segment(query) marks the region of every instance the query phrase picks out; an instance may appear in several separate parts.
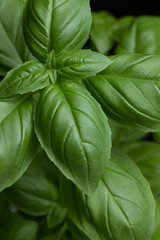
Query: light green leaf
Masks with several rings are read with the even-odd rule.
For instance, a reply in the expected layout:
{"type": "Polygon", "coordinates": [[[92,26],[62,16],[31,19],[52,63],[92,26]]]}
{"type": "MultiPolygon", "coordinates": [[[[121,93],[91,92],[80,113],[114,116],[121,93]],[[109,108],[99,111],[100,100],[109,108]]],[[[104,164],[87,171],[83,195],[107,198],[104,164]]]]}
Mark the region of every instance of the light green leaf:
{"type": "Polygon", "coordinates": [[[35,221],[25,220],[24,218],[17,214],[8,214],[2,219],[4,220],[0,221],[0,232],[1,240],[34,240],[36,239],[36,235],[38,228],[38,226],[36,222],[35,221]]]}
{"type": "Polygon", "coordinates": [[[8,99],[1,99],[0,102],[0,162],[0,191],[9,186],[15,183],[22,175],[24,173],[31,162],[36,152],[37,145],[37,141],[34,134],[33,129],[33,101],[31,96],[24,96],[22,97],[16,97],[8,99]]]}
{"type": "Polygon", "coordinates": [[[54,52],[49,55],[49,59],[51,58],[51,62],[49,63],[48,61],[48,65],[54,69],[57,69],[57,76],[58,80],[70,80],[74,81],[81,80],[88,77],[94,76],[98,73],[103,70],[109,65],[111,64],[111,60],[107,57],[99,53],[93,52],[90,50],[73,50],[75,51],[70,51],[64,52],[58,55],[57,55],[56,59],[51,57],[50,56],[50,55],[54,54],[54,52]]]}
{"type": "Polygon", "coordinates": [[[24,62],[33,59],[33,57],[30,53],[25,42],[22,32],[22,23],[21,25],[23,9],[26,2],[26,0],[1,0],[0,5],[0,75],[1,75],[5,76],[7,72],[16,66],[23,63],[24,62]]]}
{"type": "Polygon", "coordinates": [[[155,195],[160,194],[160,147],[159,143],[150,142],[144,141],[140,141],[142,142],[137,142],[129,144],[124,145],[123,148],[125,151],[138,166],[147,180],[149,181],[151,188],[155,195]]]}
{"type": "Polygon", "coordinates": [[[95,46],[98,52],[105,54],[106,53],[111,49],[114,43],[115,37],[113,29],[115,22],[116,24],[116,19],[114,16],[107,12],[101,11],[97,12],[92,12],[92,19],[93,17],[92,25],[90,33],[90,38],[92,42],[95,46]]]}
{"type": "Polygon", "coordinates": [[[48,212],[53,203],[56,203],[58,199],[58,193],[56,188],[55,185],[46,178],[43,176],[38,175],[34,175],[27,173],[25,173],[16,184],[9,188],[4,191],[4,195],[6,199],[18,209],[28,214],[35,216],[42,216],[48,214],[48,212]]]}
{"type": "Polygon", "coordinates": [[[47,70],[45,66],[42,64],[38,62],[32,61],[30,61],[16,67],[7,73],[7,75],[0,84],[0,98],[3,98],[13,96],[19,94],[23,94],[36,91],[40,89],[42,89],[51,83],[49,75],[52,74],[51,70],[47,70]]]}
{"type": "Polygon", "coordinates": [[[63,206],[58,203],[53,204],[55,203],[53,203],[48,212],[47,216],[47,220],[48,228],[52,228],[63,222],[66,217],[67,211],[66,213],[66,209],[63,206]]]}
{"type": "Polygon", "coordinates": [[[117,54],[124,53],[134,53],[155,54],[160,54],[160,45],[159,41],[160,35],[160,17],[156,16],[139,16],[124,30],[126,31],[121,32],[121,35],[118,41],[118,46],[117,44],[116,52],[117,54]]]}
{"type": "Polygon", "coordinates": [[[93,77],[86,81],[86,85],[88,89],[100,104],[107,115],[109,117],[118,124],[128,127],[136,129],[142,131],[156,131],[160,130],[160,103],[159,105],[160,97],[160,56],[156,55],[130,54],[123,54],[121,55],[116,55],[111,58],[113,62],[109,67],[97,76],[93,77]]]}
{"type": "Polygon", "coordinates": [[[130,15],[125,15],[127,16],[124,16],[118,19],[117,20],[113,27],[116,41],[119,42],[119,40],[121,37],[121,36],[126,29],[127,28],[129,28],[130,24],[134,21],[135,17],[130,15]]]}
{"type": "Polygon", "coordinates": [[[148,183],[145,179],[136,165],[124,154],[118,151],[114,151],[111,158],[106,167],[104,175],[102,176],[98,186],[93,196],[87,196],[79,191],[72,182],[63,177],[61,183],[61,196],[64,204],[72,220],[77,226],[82,231],[92,240],[104,240],[109,239],[124,240],[150,240],[152,235],[154,226],[155,202],[148,183]]]}
{"type": "Polygon", "coordinates": [[[39,99],[36,110],[35,117],[35,128],[39,141],[49,157],[66,177],[72,180],[80,189],[88,194],[93,193],[97,186],[99,178],[110,155],[111,141],[111,135],[106,116],[105,116],[98,103],[90,95],[87,90],[76,84],[67,82],[65,82],[58,85],[51,85],[44,90],[39,99]]]}
{"type": "Polygon", "coordinates": [[[24,33],[27,44],[33,55],[37,57],[40,61],[45,62],[49,54],[53,49],[57,53],[67,50],[80,49],[84,44],[87,41],[91,25],[91,14],[89,2],[88,0],[51,0],[47,1],[41,0],[30,0],[26,9],[24,19],[24,33]]]}

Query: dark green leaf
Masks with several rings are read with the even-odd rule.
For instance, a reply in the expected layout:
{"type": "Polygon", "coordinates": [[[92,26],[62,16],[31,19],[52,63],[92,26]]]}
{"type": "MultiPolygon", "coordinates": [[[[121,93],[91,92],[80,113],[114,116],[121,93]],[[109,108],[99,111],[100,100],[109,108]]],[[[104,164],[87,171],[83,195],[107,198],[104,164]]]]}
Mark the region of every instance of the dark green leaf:
{"type": "Polygon", "coordinates": [[[101,105],[108,117],[120,124],[126,127],[130,127],[142,131],[156,131],[160,130],[160,80],[160,56],[153,55],[133,54],[123,54],[121,55],[116,55],[111,58],[113,62],[107,69],[103,71],[100,75],[93,77],[86,81],[86,86],[96,99],[101,105]]]}
{"type": "Polygon", "coordinates": [[[46,176],[50,181],[55,183],[58,187],[59,181],[59,176],[60,172],[56,166],[50,160],[45,152],[45,151],[42,150],[41,152],[37,153],[35,157],[32,161],[32,162],[27,170],[27,172],[32,173],[30,174],[37,175],[46,176]]]}
{"type": "Polygon", "coordinates": [[[119,240],[150,240],[153,231],[154,225],[155,202],[148,183],[145,179],[136,165],[125,155],[118,151],[112,153],[112,157],[108,164],[95,192],[91,197],[81,193],[75,185],[64,177],[62,178],[61,187],[61,195],[63,202],[67,209],[73,222],[91,239],[98,240],[114,239],[119,240]]]}
{"type": "Polygon", "coordinates": [[[9,214],[5,216],[4,216],[3,220],[0,223],[0,232],[1,240],[35,240],[36,238],[36,234],[38,227],[36,222],[28,220],[26,220],[19,215],[15,214],[9,214]]]}
{"type": "Polygon", "coordinates": [[[53,204],[55,203],[53,203],[48,212],[47,218],[48,228],[52,228],[63,222],[66,216],[66,212],[67,213],[65,208],[59,204],[57,203],[53,204]]]}
{"type": "Polygon", "coordinates": [[[33,100],[31,96],[24,96],[22,97],[15,97],[7,99],[1,99],[0,102],[0,191],[16,182],[22,175],[26,170],[33,158],[36,152],[37,145],[37,141],[34,134],[33,129],[33,100]]]}
{"type": "Polygon", "coordinates": [[[104,114],[99,105],[90,95],[87,90],[76,84],[67,82],[65,82],[59,85],[51,85],[45,89],[41,95],[36,109],[35,120],[35,126],[37,135],[39,140],[49,157],[66,177],[72,180],[80,189],[89,194],[93,193],[98,183],[99,178],[110,155],[111,141],[111,135],[106,116],[104,114]]]}
{"type": "Polygon", "coordinates": [[[148,133],[141,131],[140,131],[133,129],[129,129],[118,125],[110,121],[109,120],[110,129],[111,127],[112,137],[112,145],[115,146],[122,145],[122,144],[134,142],[142,139],[146,137],[147,137],[148,133]]]}
{"type": "Polygon", "coordinates": [[[36,91],[45,87],[51,83],[49,75],[52,74],[51,70],[47,70],[45,66],[42,64],[38,62],[33,61],[29,61],[15,68],[8,72],[6,77],[4,78],[0,84],[0,98],[3,98],[13,96],[19,94],[23,94],[36,91]]]}
{"type": "Polygon", "coordinates": [[[22,176],[18,182],[11,187],[5,190],[4,193],[6,199],[18,209],[24,212],[34,216],[39,216],[46,215],[48,212],[53,203],[56,203],[58,199],[58,193],[56,188],[55,185],[46,178],[43,176],[34,175],[26,173],[22,176]]]}
{"type": "MultiPolygon", "coordinates": [[[[53,68],[57,69],[57,78],[66,80],[67,79],[75,81],[80,80],[84,78],[93,76],[97,74],[99,72],[103,70],[109,65],[111,64],[111,60],[105,56],[99,53],[93,52],[90,50],[73,50],[75,51],[70,51],[64,52],[58,55],[57,54],[56,61],[54,57],[52,59],[49,55],[49,58],[51,58],[51,64],[47,63],[53,68]]],[[[52,56],[52,51],[51,54],[52,56]]]]}
{"type": "Polygon", "coordinates": [[[26,0],[1,0],[0,5],[0,75],[1,75],[5,76],[8,71],[18,65],[21,64],[26,61],[29,60],[33,59],[33,58],[30,53],[24,40],[24,38],[22,32],[22,23],[21,25],[23,9],[26,2],[26,0]]]}
{"type": "Polygon", "coordinates": [[[131,158],[131,159],[135,161],[135,162],[138,166],[147,180],[148,180],[151,186],[151,188],[155,195],[159,194],[160,192],[160,147],[159,143],[140,141],[142,142],[137,142],[129,144],[124,145],[123,148],[126,152],[131,158]]]}
{"type": "Polygon", "coordinates": [[[153,134],[152,132],[153,139],[155,142],[160,143],[160,132],[154,132],[153,134]]]}
{"type": "Polygon", "coordinates": [[[68,227],[70,231],[76,238],[76,239],[81,240],[90,240],[77,226],[73,223],[71,219],[68,219],[67,224],[68,222],[68,227]]]}
{"type": "Polygon", "coordinates": [[[67,50],[80,49],[84,44],[88,38],[89,33],[91,25],[91,14],[89,2],[88,0],[51,0],[47,1],[41,0],[30,0],[26,9],[24,19],[24,31],[25,39],[29,48],[35,57],[44,62],[48,59],[46,58],[53,49],[57,53],[67,50]]]}
{"type": "Polygon", "coordinates": [[[116,50],[116,53],[134,53],[155,54],[160,54],[160,45],[159,41],[160,37],[160,17],[154,16],[140,16],[136,18],[135,19],[130,26],[129,24],[129,26],[124,30],[126,31],[121,32],[121,36],[120,36],[116,50]]]}
{"type": "Polygon", "coordinates": [[[115,17],[110,14],[110,13],[102,11],[98,12],[92,12],[92,18],[93,18],[91,31],[90,34],[90,38],[92,42],[95,46],[98,52],[105,54],[106,53],[110,50],[114,43],[115,38],[113,28],[116,21],[115,17]]]}

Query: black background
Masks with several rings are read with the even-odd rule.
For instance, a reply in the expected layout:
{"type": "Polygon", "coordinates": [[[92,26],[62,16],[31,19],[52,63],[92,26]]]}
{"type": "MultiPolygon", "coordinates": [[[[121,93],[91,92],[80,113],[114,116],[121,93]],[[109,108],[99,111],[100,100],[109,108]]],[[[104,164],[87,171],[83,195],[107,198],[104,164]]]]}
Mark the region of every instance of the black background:
{"type": "Polygon", "coordinates": [[[156,15],[160,16],[160,2],[157,0],[156,2],[155,0],[145,1],[140,0],[138,1],[125,1],[101,0],[90,0],[91,7],[92,11],[97,11],[104,10],[109,12],[115,16],[117,17],[121,17],[125,15],[131,15],[135,16],[142,15],[156,15]]]}

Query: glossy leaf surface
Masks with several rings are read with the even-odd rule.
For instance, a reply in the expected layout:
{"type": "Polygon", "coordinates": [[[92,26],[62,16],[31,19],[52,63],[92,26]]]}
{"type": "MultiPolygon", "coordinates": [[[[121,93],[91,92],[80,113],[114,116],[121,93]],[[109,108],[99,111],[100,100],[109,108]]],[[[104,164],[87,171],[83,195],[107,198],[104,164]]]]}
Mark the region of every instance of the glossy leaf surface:
{"type": "Polygon", "coordinates": [[[149,185],[135,164],[125,155],[117,151],[112,154],[112,158],[108,163],[104,173],[94,194],[90,197],[83,194],[78,190],[72,182],[63,177],[61,184],[61,195],[65,206],[66,206],[71,218],[78,228],[82,231],[92,240],[114,240],[112,239],[120,240],[124,239],[137,240],[150,240],[154,226],[154,219],[155,203],[149,185]]]}
{"type": "Polygon", "coordinates": [[[0,110],[1,108],[0,115],[0,191],[16,182],[20,178],[27,168],[32,160],[37,148],[37,142],[33,132],[33,102],[32,97],[28,96],[23,97],[16,97],[8,99],[0,99],[0,110]]]}
{"type": "Polygon", "coordinates": [[[80,49],[84,44],[87,41],[91,25],[91,14],[89,2],[88,0],[51,0],[47,1],[41,0],[30,0],[27,7],[25,12],[24,23],[24,31],[25,39],[29,48],[35,57],[36,56],[41,61],[45,62],[49,54],[53,49],[57,53],[67,50],[80,49]]]}
{"type": "Polygon", "coordinates": [[[87,77],[90,77],[95,75],[106,68],[107,66],[111,64],[111,60],[107,57],[99,53],[93,52],[90,50],[77,50],[73,51],[68,51],[58,55],[55,60],[54,56],[49,64],[52,68],[58,69],[57,70],[57,77],[60,81],[62,79],[66,80],[66,79],[75,81],[76,80],[81,80],[87,77]]]}
{"type": "Polygon", "coordinates": [[[51,71],[46,69],[46,67],[42,64],[38,62],[33,61],[29,61],[13,69],[7,73],[7,75],[0,84],[0,98],[8,97],[13,96],[19,94],[23,94],[36,91],[45,87],[51,83],[49,75],[49,73],[53,75],[53,74],[49,72],[51,71]]]}
{"type": "Polygon", "coordinates": [[[28,173],[25,173],[18,182],[9,188],[4,191],[4,194],[10,203],[14,205],[17,209],[34,216],[42,216],[48,213],[50,207],[51,207],[52,203],[56,203],[58,199],[58,193],[56,188],[54,184],[46,178],[44,176],[36,175],[38,174],[33,175],[28,173]]]}
{"type": "Polygon", "coordinates": [[[120,124],[126,127],[134,128],[138,130],[145,131],[158,131],[160,128],[160,104],[159,106],[160,98],[160,57],[155,55],[131,54],[124,54],[120,55],[116,55],[111,58],[113,62],[109,67],[100,74],[87,80],[86,83],[87,88],[101,105],[108,117],[120,124]]]}
{"type": "Polygon", "coordinates": [[[111,141],[110,131],[106,117],[98,104],[85,89],[76,84],[66,82],[59,85],[51,85],[44,90],[39,99],[35,115],[35,127],[38,138],[42,146],[45,150],[49,157],[51,159],[67,178],[71,179],[80,189],[88,194],[93,193],[98,183],[99,178],[103,171],[103,169],[110,155],[111,141]]]}
{"type": "Polygon", "coordinates": [[[30,53],[24,39],[22,32],[22,16],[24,5],[25,7],[26,0],[1,0],[0,5],[0,75],[1,75],[5,76],[9,70],[20,64],[21,64],[26,61],[29,60],[33,59],[33,57],[30,53]]]}

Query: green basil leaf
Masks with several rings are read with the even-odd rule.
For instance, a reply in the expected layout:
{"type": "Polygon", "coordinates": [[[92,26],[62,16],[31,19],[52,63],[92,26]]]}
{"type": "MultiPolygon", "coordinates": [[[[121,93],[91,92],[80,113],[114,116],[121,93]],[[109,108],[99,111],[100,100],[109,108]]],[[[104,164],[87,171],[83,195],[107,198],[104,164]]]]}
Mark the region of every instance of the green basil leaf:
{"type": "Polygon", "coordinates": [[[155,222],[154,233],[151,239],[152,240],[159,240],[160,234],[160,200],[156,198],[155,200],[156,204],[155,215],[155,222]]]}
{"type": "Polygon", "coordinates": [[[153,235],[151,240],[159,240],[160,238],[160,228],[158,232],[157,232],[153,235]]]}
{"type": "Polygon", "coordinates": [[[107,57],[99,53],[93,52],[90,50],[73,50],[75,51],[70,51],[64,52],[56,56],[56,63],[54,58],[50,58],[53,59],[53,64],[51,63],[47,63],[52,67],[57,69],[57,77],[59,80],[64,79],[64,80],[68,79],[74,81],[81,80],[88,77],[94,76],[98,73],[103,70],[109,65],[110,65],[112,61],[107,57]]]}
{"type": "Polygon", "coordinates": [[[160,132],[159,131],[157,132],[152,133],[153,140],[158,143],[160,143],[160,132]]]}
{"type": "Polygon", "coordinates": [[[31,96],[25,96],[21,97],[16,97],[8,99],[1,99],[0,102],[0,191],[9,186],[15,183],[22,175],[24,173],[31,162],[35,154],[37,146],[37,140],[35,137],[33,130],[33,100],[31,96]]]}
{"type": "Polygon", "coordinates": [[[49,157],[66,177],[72,180],[80,189],[88,194],[93,193],[98,183],[99,178],[103,171],[106,162],[110,155],[111,141],[111,135],[107,119],[97,102],[92,97],[87,90],[76,84],[68,82],[64,82],[58,85],[51,85],[44,90],[41,95],[38,102],[35,115],[35,128],[39,141],[49,157]]]}
{"type": "Polygon", "coordinates": [[[159,96],[160,90],[160,56],[156,55],[130,54],[124,54],[111,57],[113,63],[105,70],[101,74],[97,76],[93,77],[86,81],[86,85],[88,89],[96,99],[101,105],[107,116],[119,124],[142,131],[156,131],[160,130],[160,107],[159,103],[160,95],[159,96]]]}
{"type": "Polygon", "coordinates": [[[114,29],[115,38],[117,42],[119,42],[121,37],[121,36],[126,29],[127,28],[129,28],[130,24],[134,21],[135,17],[134,16],[126,15],[128,16],[124,16],[118,19],[117,20],[113,27],[114,29]]]}
{"type": "Polygon", "coordinates": [[[125,151],[138,166],[147,180],[149,181],[151,188],[155,195],[160,194],[160,148],[159,143],[150,142],[144,141],[140,141],[142,142],[137,142],[129,144],[124,145],[123,148],[125,151]]]}
{"type": "Polygon", "coordinates": [[[42,64],[38,62],[33,61],[29,61],[15,68],[8,72],[6,77],[4,78],[0,84],[0,98],[3,98],[13,96],[19,94],[23,94],[36,91],[40,89],[42,89],[51,83],[49,75],[51,74],[51,70],[47,70],[45,66],[42,64]]]}
{"type": "Polygon", "coordinates": [[[104,54],[108,52],[112,47],[114,43],[115,37],[113,29],[114,25],[116,22],[116,18],[108,12],[101,11],[99,12],[92,12],[92,19],[93,17],[92,25],[90,33],[90,38],[95,47],[96,47],[97,51],[104,54]]]}
{"type": "Polygon", "coordinates": [[[4,191],[4,195],[6,199],[18,209],[28,214],[35,216],[42,216],[47,214],[49,210],[53,203],[56,203],[58,199],[58,193],[56,188],[55,185],[46,178],[43,176],[38,175],[34,175],[27,173],[25,173],[20,179],[19,181],[9,188],[4,191]]]}
{"type": "Polygon", "coordinates": [[[136,165],[124,154],[118,151],[114,151],[110,160],[95,192],[91,197],[81,193],[79,189],[75,187],[75,185],[64,177],[62,177],[60,190],[62,199],[72,220],[77,226],[82,231],[91,239],[98,240],[114,239],[119,240],[125,239],[134,240],[150,240],[153,231],[154,225],[155,202],[148,183],[145,179],[136,165]]]}
{"type": "Polygon", "coordinates": [[[124,53],[134,53],[155,54],[160,54],[160,45],[159,41],[160,35],[160,17],[154,16],[140,16],[136,18],[135,19],[130,26],[129,24],[129,26],[124,30],[126,31],[121,32],[121,35],[119,39],[118,44],[116,48],[116,52],[117,54],[124,53]]]}
{"type": "Polygon", "coordinates": [[[45,152],[45,151],[42,150],[42,151],[36,154],[34,159],[32,161],[27,171],[28,172],[34,175],[40,175],[45,176],[52,182],[54,182],[58,187],[59,182],[59,178],[60,172],[56,166],[50,160],[45,152]]]}
{"type": "Polygon", "coordinates": [[[111,121],[109,121],[110,129],[111,127],[112,137],[112,145],[115,146],[119,145],[119,146],[124,144],[134,142],[142,139],[147,137],[148,133],[141,131],[136,130],[134,129],[130,129],[123,127],[120,126],[116,124],[111,121]]]}
{"type": "Polygon", "coordinates": [[[91,14],[89,2],[88,0],[51,0],[47,1],[41,0],[30,0],[27,6],[24,17],[24,33],[27,44],[33,55],[37,57],[40,61],[45,62],[49,53],[53,50],[57,53],[67,50],[80,49],[84,44],[87,41],[91,25],[91,14]]]}
{"type": "Polygon", "coordinates": [[[19,215],[17,214],[7,214],[0,223],[0,232],[1,240],[35,240],[36,238],[36,232],[37,234],[38,227],[37,223],[34,221],[26,220],[19,215]]]}
{"type": "Polygon", "coordinates": [[[77,226],[73,223],[71,219],[68,219],[67,223],[68,225],[68,227],[70,231],[73,235],[74,237],[75,235],[76,239],[81,240],[90,240],[77,226]]]}
{"type": "Polygon", "coordinates": [[[65,208],[61,205],[57,203],[53,204],[55,203],[53,203],[48,212],[47,219],[48,228],[52,228],[63,222],[66,217],[66,215],[67,213],[65,208]]]}
{"type": "Polygon", "coordinates": [[[24,39],[22,32],[22,23],[21,25],[23,9],[26,2],[26,0],[1,0],[0,5],[0,36],[1,34],[0,41],[0,75],[1,75],[5,76],[8,71],[18,65],[21,64],[26,61],[34,59],[33,58],[33,57],[29,51],[24,39]]]}

